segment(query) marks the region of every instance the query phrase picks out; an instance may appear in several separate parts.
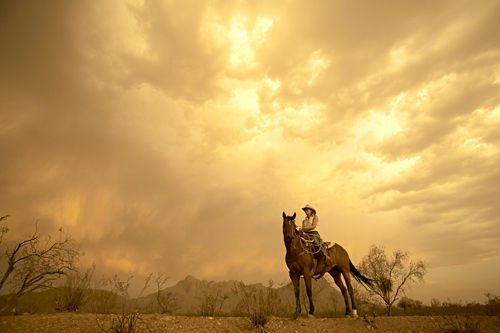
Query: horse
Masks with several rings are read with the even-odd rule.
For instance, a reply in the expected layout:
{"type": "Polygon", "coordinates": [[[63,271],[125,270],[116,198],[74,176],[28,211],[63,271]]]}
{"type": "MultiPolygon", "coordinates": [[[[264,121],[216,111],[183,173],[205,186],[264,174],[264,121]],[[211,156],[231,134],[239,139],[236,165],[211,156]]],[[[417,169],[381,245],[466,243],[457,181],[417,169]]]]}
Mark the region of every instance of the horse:
{"type": "Polygon", "coordinates": [[[305,281],[306,291],[309,302],[309,316],[313,316],[315,308],[312,299],[312,280],[313,276],[318,274],[321,276],[327,272],[331,275],[335,283],[339,288],[344,298],[346,308],[345,315],[350,316],[357,317],[357,308],[356,308],[350,273],[359,282],[370,288],[372,287],[372,281],[360,273],[352,263],[346,250],[337,244],[327,249],[332,262],[328,267],[324,261],[315,259],[314,255],[303,246],[301,238],[295,224],[296,213],[291,216],[287,216],[283,211],[283,233],[286,250],[285,261],[289,270],[289,274],[294,290],[296,301],[295,318],[297,318],[301,311],[299,295],[300,291],[300,277],[303,276],[305,281]],[[343,276],[347,287],[342,283],[341,276],[343,276]]]}

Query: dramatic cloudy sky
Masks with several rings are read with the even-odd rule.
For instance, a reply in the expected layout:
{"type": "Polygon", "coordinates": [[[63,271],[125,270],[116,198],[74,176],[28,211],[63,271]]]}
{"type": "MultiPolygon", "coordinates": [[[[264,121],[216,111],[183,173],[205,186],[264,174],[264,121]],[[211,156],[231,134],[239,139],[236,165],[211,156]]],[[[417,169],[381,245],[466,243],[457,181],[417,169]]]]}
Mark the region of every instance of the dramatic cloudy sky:
{"type": "Polygon", "coordinates": [[[281,224],[281,211],[303,215],[300,209],[306,202],[318,208],[322,237],[342,244],[359,264],[371,244],[383,245],[389,250],[402,247],[429,264],[425,285],[415,286],[409,295],[423,299],[484,300],[483,292],[500,293],[500,36],[500,1],[452,1],[1,1],[0,12],[0,214],[10,214],[11,237],[32,232],[36,220],[42,233],[56,233],[60,227],[71,234],[85,253],[82,264],[96,263],[100,272],[141,275],[162,270],[174,281],[191,274],[202,279],[251,281],[287,280],[281,224]]]}

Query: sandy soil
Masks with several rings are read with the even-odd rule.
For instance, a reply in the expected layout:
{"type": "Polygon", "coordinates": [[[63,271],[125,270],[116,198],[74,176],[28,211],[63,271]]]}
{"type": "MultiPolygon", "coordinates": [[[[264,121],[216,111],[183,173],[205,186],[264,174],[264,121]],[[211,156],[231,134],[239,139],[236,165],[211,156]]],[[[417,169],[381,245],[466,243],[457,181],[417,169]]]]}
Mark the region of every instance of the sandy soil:
{"type": "MultiPolygon", "coordinates": [[[[414,316],[412,317],[377,317],[372,324],[361,318],[301,318],[294,320],[287,318],[271,318],[265,327],[267,332],[348,332],[405,332],[409,333],[426,332],[443,332],[450,324],[442,317],[414,316]]],[[[97,318],[108,328],[113,319],[113,315],[105,315],[70,313],[44,314],[0,317],[0,332],[102,332],[98,325],[97,318]]],[[[192,317],[157,315],[140,315],[136,326],[138,332],[257,332],[246,317],[192,317]]],[[[468,320],[474,323],[479,323],[481,332],[500,332],[500,317],[470,317],[468,320]]],[[[457,318],[450,318],[451,322],[457,322],[457,318]]],[[[466,320],[462,316],[460,320],[466,320]]]]}

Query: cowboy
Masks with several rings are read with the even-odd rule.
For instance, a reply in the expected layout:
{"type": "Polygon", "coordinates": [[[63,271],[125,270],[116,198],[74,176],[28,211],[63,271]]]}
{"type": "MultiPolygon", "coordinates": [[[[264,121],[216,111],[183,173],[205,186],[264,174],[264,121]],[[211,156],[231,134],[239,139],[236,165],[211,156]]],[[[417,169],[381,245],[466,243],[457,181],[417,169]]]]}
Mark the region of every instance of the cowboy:
{"type": "Polygon", "coordinates": [[[325,264],[330,267],[331,263],[331,259],[328,254],[325,248],[321,243],[321,239],[319,233],[318,223],[319,219],[316,212],[316,209],[307,204],[307,205],[301,209],[305,212],[306,216],[302,223],[302,227],[298,229],[312,236],[314,243],[315,244],[320,247],[321,252],[325,257],[325,264]]]}

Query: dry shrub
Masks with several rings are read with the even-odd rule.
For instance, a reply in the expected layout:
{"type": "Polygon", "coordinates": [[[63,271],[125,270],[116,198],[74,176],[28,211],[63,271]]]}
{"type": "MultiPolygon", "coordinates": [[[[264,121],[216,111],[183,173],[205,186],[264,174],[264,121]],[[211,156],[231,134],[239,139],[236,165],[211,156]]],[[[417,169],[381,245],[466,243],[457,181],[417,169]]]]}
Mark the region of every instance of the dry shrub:
{"type": "Polygon", "coordinates": [[[132,333],[136,332],[137,322],[140,318],[139,313],[137,312],[124,312],[119,314],[112,317],[111,322],[108,326],[105,321],[101,319],[97,321],[99,329],[103,332],[118,333],[132,333]]]}
{"type": "Polygon", "coordinates": [[[437,322],[440,329],[442,333],[480,333],[481,327],[479,320],[476,319],[469,315],[462,316],[457,315],[453,316],[441,316],[441,320],[437,322]]]}
{"type": "Polygon", "coordinates": [[[373,312],[371,317],[370,317],[365,314],[362,316],[362,320],[366,323],[367,323],[367,328],[372,329],[378,329],[378,326],[375,321],[376,317],[376,316],[375,312],[373,312]]]}
{"type": "Polygon", "coordinates": [[[487,293],[484,295],[488,298],[487,299],[485,306],[485,311],[487,315],[492,316],[496,316],[494,315],[500,316],[500,297],[492,294],[491,293],[487,293]]]}
{"type": "Polygon", "coordinates": [[[222,295],[220,290],[218,290],[214,293],[205,296],[200,306],[199,312],[201,316],[206,316],[210,317],[217,316],[221,314],[223,303],[229,298],[226,294],[222,295]]]}
{"type": "Polygon", "coordinates": [[[238,314],[242,313],[248,316],[253,326],[259,330],[259,332],[265,332],[265,324],[267,323],[269,316],[275,315],[279,310],[281,304],[281,300],[277,291],[273,286],[274,284],[272,280],[270,280],[267,288],[259,288],[255,285],[251,286],[247,286],[242,283],[235,283],[233,290],[233,293],[238,296],[240,300],[233,312],[238,314]]]}
{"type": "Polygon", "coordinates": [[[91,292],[90,284],[95,270],[95,264],[84,273],[77,271],[66,275],[66,281],[64,286],[60,289],[59,289],[56,301],[56,311],[77,311],[88,302],[91,292]]]}
{"type": "Polygon", "coordinates": [[[170,278],[161,273],[157,273],[155,277],[156,291],[156,302],[159,313],[166,314],[172,314],[178,307],[177,303],[177,299],[173,293],[163,290],[167,281],[170,278]]]}
{"type": "MultiPolygon", "coordinates": [[[[109,325],[103,316],[96,315],[96,318],[99,329],[103,332],[120,333],[131,333],[136,332],[137,326],[137,322],[141,319],[138,311],[137,310],[137,299],[133,300],[129,298],[129,288],[132,277],[130,277],[125,280],[120,280],[115,274],[114,278],[110,281],[112,288],[112,292],[118,295],[122,301],[119,312],[112,315],[109,325]]],[[[139,295],[139,298],[148,287],[152,276],[151,273],[145,281],[144,286],[139,295]]]]}
{"type": "Polygon", "coordinates": [[[265,328],[265,324],[267,323],[268,319],[268,318],[265,314],[259,313],[253,313],[249,318],[254,327],[258,329],[259,331],[259,333],[266,333],[265,328]]]}

